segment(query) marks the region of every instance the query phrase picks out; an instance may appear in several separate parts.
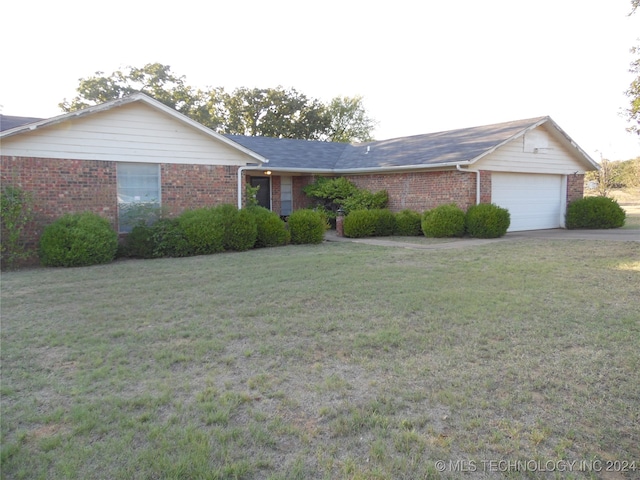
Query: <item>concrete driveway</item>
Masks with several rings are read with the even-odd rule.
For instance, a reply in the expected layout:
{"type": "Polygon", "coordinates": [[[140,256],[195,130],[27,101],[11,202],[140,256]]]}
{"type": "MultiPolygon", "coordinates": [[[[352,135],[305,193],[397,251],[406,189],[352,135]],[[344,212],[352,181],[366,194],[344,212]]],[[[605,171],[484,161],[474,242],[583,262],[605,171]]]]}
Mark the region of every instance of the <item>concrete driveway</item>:
{"type": "Polygon", "coordinates": [[[386,237],[354,239],[337,236],[335,230],[330,230],[325,233],[325,241],[342,242],[348,242],[393,247],[430,250],[453,249],[482,245],[491,243],[533,238],[555,240],[595,240],[618,241],[631,241],[640,242],[640,229],[579,230],[551,229],[507,233],[505,236],[495,239],[452,238],[441,242],[428,244],[396,241],[386,237]]]}
{"type": "Polygon", "coordinates": [[[551,230],[538,230],[508,233],[505,237],[514,238],[533,238],[556,239],[563,239],[573,240],[577,239],[590,240],[625,241],[633,241],[640,242],[640,229],[611,229],[587,230],[549,229],[551,230]]]}

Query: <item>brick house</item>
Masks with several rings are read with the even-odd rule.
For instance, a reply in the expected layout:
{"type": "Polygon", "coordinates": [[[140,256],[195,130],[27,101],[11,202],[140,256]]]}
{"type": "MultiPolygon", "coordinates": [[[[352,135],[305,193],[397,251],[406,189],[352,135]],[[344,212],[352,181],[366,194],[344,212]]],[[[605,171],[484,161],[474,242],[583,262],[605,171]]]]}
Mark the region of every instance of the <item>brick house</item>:
{"type": "Polygon", "coordinates": [[[566,203],[582,197],[584,173],[599,167],[549,116],[493,125],[358,144],[351,144],[218,134],[148,96],[137,94],[128,97],[49,119],[1,116],[0,127],[1,182],[18,186],[33,195],[37,219],[31,233],[35,240],[44,226],[67,212],[92,211],[106,217],[118,231],[127,231],[122,216],[127,207],[141,203],[161,205],[169,214],[176,215],[185,210],[224,203],[244,204],[244,184],[259,186],[259,202],[282,216],[310,204],[301,189],[319,176],[345,176],[358,186],[373,191],[388,190],[391,210],[413,209],[420,212],[443,203],[455,203],[464,209],[478,202],[492,202],[510,209],[512,221],[511,231],[563,227],[566,203]]]}

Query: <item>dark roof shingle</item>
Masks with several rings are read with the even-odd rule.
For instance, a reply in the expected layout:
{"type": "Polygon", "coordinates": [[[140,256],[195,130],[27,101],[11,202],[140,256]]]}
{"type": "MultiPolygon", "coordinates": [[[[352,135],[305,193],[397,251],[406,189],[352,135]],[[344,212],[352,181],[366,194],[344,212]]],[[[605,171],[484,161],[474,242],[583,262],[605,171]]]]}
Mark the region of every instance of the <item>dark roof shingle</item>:
{"type": "Polygon", "coordinates": [[[0,131],[4,131],[27,124],[43,120],[42,118],[30,117],[12,116],[0,114],[0,131]]]}
{"type": "Polygon", "coordinates": [[[399,138],[356,144],[339,143],[236,135],[225,135],[230,139],[268,159],[270,168],[292,168],[329,170],[380,169],[399,167],[448,165],[470,162],[512,138],[519,133],[549,117],[536,117],[536,118],[399,138]]]}

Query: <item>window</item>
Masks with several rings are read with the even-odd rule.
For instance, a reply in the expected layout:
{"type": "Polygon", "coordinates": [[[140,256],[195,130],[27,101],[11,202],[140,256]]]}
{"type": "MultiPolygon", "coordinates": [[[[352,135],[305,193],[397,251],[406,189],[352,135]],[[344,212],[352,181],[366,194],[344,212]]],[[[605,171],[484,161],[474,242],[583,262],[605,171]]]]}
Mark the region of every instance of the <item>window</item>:
{"type": "Polygon", "coordinates": [[[117,185],[118,217],[119,231],[125,233],[130,232],[134,225],[141,221],[150,221],[158,215],[161,202],[160,193],[160,167],[156,164],[117,163],[117,185]]]}
{"type": "Polygon", "coordinates": [[[283,216],[287,216],[291,214],[292,210],[292,177],[288,176],[281,176],[281,210],[280,214],[283,216]]]}

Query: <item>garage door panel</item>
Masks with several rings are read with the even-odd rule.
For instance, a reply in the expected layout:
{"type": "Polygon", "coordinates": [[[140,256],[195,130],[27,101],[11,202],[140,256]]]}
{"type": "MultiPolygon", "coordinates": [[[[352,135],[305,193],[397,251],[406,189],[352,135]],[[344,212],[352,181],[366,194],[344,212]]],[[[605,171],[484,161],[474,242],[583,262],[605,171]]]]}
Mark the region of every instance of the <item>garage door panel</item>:
{"type": "Polygon", "coordinates": [[[515,231],[556,228],[560,227],[562,208],[562,176],[556,175],[502,173],[493,172],[492,177],[492,202],[510,211],[511,223],[509,231],[515,231]]]}

